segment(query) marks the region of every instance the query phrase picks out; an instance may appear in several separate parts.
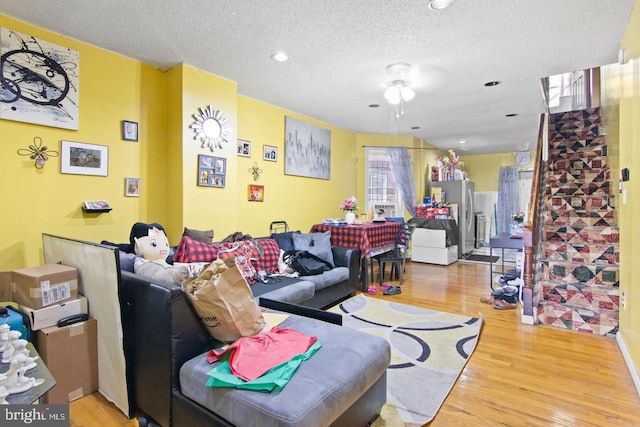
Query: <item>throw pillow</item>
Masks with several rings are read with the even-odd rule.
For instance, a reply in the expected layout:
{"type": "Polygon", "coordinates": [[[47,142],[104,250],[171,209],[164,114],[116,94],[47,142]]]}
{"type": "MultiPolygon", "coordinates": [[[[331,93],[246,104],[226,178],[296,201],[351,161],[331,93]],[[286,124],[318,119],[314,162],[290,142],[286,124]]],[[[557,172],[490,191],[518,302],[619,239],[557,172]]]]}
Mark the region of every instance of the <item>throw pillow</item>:
{"type": "Polygon", "coordinates": [[[213,244],[214,230],[209,230],[203,231],[201,230],[191,229],[187,227],[184,227],[183,236],[187,236],[196,241],[209,244],[213,244]]]}
{"type": "Polygon", "coordinates": [[[211,262],[217,258],[217,254],[221,250],[221,246],[217,245],[212,245],[196,241],[187,236],[183,236],[175,252],[173,259],[174,262],[188,263],[195,262],[211,262]]]}
{"type": "Polygon", "coordinates": [[[322,233],[298,234],[293,234],[292,237],[294,248],[296,250],[305,250],[328,262],[333,269],[335,267],[331,247],[331,231],[326,231],[322,233]]]}
{"type": "Polygon", "coordinates": [[[164,260],[150,261],[140,257],[136,257],[134,264],[134,272],[150,280],[159,281],[170,284],[181,285],[182,281],[189,277],[189,273],[186,267],[176,267],[166,264],[164,260]]]}
{"type": "Polygon", "coordinates": [[[251,261],[259,259],[259,252],[253,240],[244,240],[237,242],[230,242],[223,244],[223,249],[218,252],[218,258],[223,259],[235,257],[235,263],[242,275],[249,284],[254,283],[256,279],[257,273],[251,262],[251,261]]]}
{"type": "Polygon", "coordinates": [[[268,273],[278,273],[278,260],[280,253],[280,247],[275,239],[264,238],[266,239],[257,239],[256,243],[258,243],[262,249],[262,253],[260,257],[252,263],[256,271],[265,271],[268,273]]]}
{"type": "Polygon", "coordinates": [[[300,231],[293,231],[291,232],[275,233],[271,234],[271,238],[276,240],[279,246],[279,248],[285,251],[293,250],[294,248],[293,241],[291,236],[294,234],[300,234],[300,231]]]}

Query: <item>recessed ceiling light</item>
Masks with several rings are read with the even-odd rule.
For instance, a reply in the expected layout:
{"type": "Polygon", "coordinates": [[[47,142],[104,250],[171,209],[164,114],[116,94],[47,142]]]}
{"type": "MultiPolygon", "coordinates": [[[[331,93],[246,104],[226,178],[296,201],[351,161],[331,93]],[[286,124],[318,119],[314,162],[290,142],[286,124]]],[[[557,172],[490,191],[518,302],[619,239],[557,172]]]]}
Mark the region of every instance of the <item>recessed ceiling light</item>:
{"type": "Polygon", "coordinates": [[[507,117],[515,117],[519,115],[516,113],[510,113],[505,115],[507,117]]]}
{"type": "Polygon", "coordinates": [[[452,5],[453,1],[454,0],[431,0],[428,5],[429,8],[433,10],[442,10],[447,8],[452,5]]]}
{"type": "Polygon", "coordinates": [[[491,81],[484,84],[484,85],[488,87],[499,85],[502,82],[498,81],[491,81]]]}
{"type": "Polygon", "coordinates": [[[290,58],[283,52],[273,52],[275,53],[271,54],[271,59],[278,62],[284,62],[288,60],[290,58]]]}
{"type": "Polygon", "coordinates": [[[381,106],[378,104],[370,104],[369,107],[372,108],[378,108],[381,106]]]}
{"type": "Polygon", "coordinates": [[[465,140],[461,140],[460,139],[459,144],[466,144],[467,141],[465,140]]]}

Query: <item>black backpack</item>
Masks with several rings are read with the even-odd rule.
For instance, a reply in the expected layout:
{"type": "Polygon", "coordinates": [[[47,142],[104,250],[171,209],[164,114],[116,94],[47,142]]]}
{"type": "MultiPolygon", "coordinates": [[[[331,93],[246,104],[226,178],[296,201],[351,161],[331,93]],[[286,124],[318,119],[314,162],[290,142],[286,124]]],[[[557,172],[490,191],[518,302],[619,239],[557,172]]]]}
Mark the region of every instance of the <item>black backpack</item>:
{"type": "Polygon", "coordinates": [[[284,252],[282,260],[290,266],[302,276],[307,276],[320,274],[331,269],[332,268],[330,263],[315,255],[305,250],[292,250],[284,252]]]}

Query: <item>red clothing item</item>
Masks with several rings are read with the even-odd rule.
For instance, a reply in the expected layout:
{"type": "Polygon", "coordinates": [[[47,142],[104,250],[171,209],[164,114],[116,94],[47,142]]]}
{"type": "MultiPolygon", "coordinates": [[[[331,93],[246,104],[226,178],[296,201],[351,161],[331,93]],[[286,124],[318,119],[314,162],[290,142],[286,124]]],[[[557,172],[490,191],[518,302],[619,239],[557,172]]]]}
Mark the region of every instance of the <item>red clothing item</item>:
{"type": "Polygon", "coordinates": [[[212,363],[220,359],[223,354],[231,351],[229,358],[229,363],[231,371],[234,375],[246,381],[251,381],[261,376],[272,368],[290,360],[293,356],[304,353],[318,340],[315,336],[308,336],[292,329],[286,328],[281,329],[275,326],[269,332],[239,339],[222,351],[210,350],[207,355],[207,362],[212,363]]]}

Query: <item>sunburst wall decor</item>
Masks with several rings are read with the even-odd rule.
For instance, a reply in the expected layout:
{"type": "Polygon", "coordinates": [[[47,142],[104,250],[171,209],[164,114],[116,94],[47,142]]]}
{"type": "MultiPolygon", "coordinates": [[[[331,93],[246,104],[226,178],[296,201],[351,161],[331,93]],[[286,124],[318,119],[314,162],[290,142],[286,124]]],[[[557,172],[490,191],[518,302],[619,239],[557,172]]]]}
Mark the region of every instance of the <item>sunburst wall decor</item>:
{"type": "Polygon", "coordinates": [[[217,148],[222,150],[222,143],[228,143],[228,137],[230,130],[227,125],[227,119],[223,118],[220,110],[216,110],[210,105],[204,108],[199,108],[199,112],[193,114],[194,122],[190,127],[194,130],[194,139],[200,140],[203,148],[208,147],[212,152],[217,148]]]}

